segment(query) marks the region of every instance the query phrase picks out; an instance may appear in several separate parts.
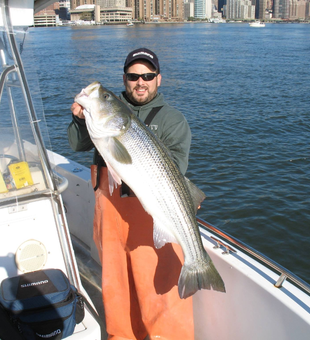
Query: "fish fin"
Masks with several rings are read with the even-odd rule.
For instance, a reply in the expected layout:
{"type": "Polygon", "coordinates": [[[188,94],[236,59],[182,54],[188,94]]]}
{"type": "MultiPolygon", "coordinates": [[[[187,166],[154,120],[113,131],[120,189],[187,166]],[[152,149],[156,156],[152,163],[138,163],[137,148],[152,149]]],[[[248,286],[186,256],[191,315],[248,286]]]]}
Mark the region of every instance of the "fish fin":
{"type": "Polygon", "coordinates": [[[126,148],[124,146],[117,138],[113,137],[112,136],[109,140],[108,145],[110,151],[113,156],[119,163],[126,164],[130,164],[132,163],[132,159],[126,148]]]}
{"type": "Polygon", "coordinates": [[[204,252],[205,257],[204,261],[194,262],[190,264],[184,264],[182,268],[178,283],[178,289],[180,298],[184,299],[196,293],[197,290],[204,289],[211,289],[222,292],[226,292],[224,283],[220,275],[216,269],[211,259],[205,250],[204,252]]]}
{"type": "Polygon", "coordinates": [[[121,185],[122,182],[121,179],[118,174],[114,170],[109,163],[106,162],[106,163],[108,170],[108,174],[109,188],[109,192],[111,196],[112,196],[114,189],[114,187],[117,188],[117,185],[121,185]]]}
{"type": "Polygon", "coordinates": [[[202,202],[206,197],[206,196],[202,190],[198,188],[195,184],[191,182],[188,178],[184,177],[188,188],[192,197],[195,210],[196,213],[202,202]]]}
{"type": "Polygon", "coordinates": [[[153,231],[153,235],[154,245],[156,249],[160,249],[162,247],[167,243],[178,243],[178,242],[174,235],[165,229],[161,228],[159,223],[154,220],[153,231]]]}

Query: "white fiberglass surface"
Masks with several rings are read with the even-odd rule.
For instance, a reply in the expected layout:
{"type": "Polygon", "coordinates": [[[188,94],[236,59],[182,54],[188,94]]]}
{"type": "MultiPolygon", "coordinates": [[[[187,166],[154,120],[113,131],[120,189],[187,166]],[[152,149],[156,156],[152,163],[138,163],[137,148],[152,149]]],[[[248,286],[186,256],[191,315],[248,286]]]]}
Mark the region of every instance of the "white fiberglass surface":
{"type": "Polygon", "coordinates": [[[264,339],[307,339],[310,331],[310,297],[286,281],[281,289],[274,286],[279,276],[238,250],[237,252],[229,255],[223,254],[223,248],[214,248],[215,242],[211,240],[208,233],[203,232],[203,239],[205,247],[224,281],[226,290],[225,294],[214,291],[203,290],[194,294],[195,340],[201,340],[224,339],[228,338],[242,340],[255,339],[259,340],[264,339]]]}
{"type": "Polygon", "coordinates": [[[62,270],[66,273],[66,269],[63,258],[52,208],[50,199],[42,199],[29,202],[21,203],[9,206],[5,206],[0,209],[0,231],[1,235],[0,244],[0,281],[9,276],[15,276],[23,273],[23,269],[28,267],[32,270],[48,268],[58,268],[62,270]],[[47,257],[39,263],[43,267],[32,268],[31,264],[37,265],[35,261],[43,256],[47,257]],[[22,252],[20,259],[21,265],[19,270],[17,263],[19,252],[22,252]],[[39,254],[35,251],[39,247],[43,250],[39,254]],[[33,254],[27,253],[33,251],[33,254]]]}

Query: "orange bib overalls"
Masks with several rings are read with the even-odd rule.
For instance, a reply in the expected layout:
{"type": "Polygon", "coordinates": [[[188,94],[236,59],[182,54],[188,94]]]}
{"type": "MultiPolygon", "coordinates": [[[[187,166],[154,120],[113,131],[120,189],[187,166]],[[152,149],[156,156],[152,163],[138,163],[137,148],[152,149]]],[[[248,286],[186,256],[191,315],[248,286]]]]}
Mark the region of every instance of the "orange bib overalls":
{"type": "MultiPolygon", "coordinates": [[[[151,216],[146,213],[136,197],[121,197],[120,186],[109,196],[107,168],[103,166],[100,170],[100,179],[99,186],[95,193],[96,199],[94,221],[94,238],[102,265],[102,292],[106,318],[107,331],[110,339],[117,340],[125,339],[142,340],[148,335],[149,339],[176,340],[194,340],[193,310],[191,297],[184,300],[179,298],[177,285],[180,272],[183,262],[183,254],[180,246],[176,244],[167,244],[160,249],[155,249],[153,241],[153,221],[151,216]]],[[[97,176],[97,166],[92,166],[92,183],[95,188],[97,176]]]]}

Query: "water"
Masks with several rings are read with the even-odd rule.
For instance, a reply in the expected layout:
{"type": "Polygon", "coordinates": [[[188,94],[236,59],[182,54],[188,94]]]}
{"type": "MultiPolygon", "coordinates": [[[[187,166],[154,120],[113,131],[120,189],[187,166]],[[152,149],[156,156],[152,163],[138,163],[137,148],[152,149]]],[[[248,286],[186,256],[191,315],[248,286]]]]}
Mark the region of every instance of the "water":
{"type": "Polygon", "coordinates": [[[67,143],[66,128],[71,120],[70,107],[74,97],[81,89],[95,80],[101,81],[103,85],[118,94],[123,89],[122,78],[124,60],[128,52],[135,48],[144,46],[154,50],[159,56],[163,79],[161,89],[169,103],[182,111],[190,124],[193,136],[189,167],[187,176],[208,195],[198,215],[212,224],[219,227],[260,251],[295,273],[310,283],[310,267],[308,261],[310,241],[310,202],[309,193],[310,163],[310,104],[309,95],[310,73],[310,24],[268,24],[262,29],[251,28],[245,24],[201,24],[162,25],[137,25],[131,28],[119,26],[41,28],[32,29],[28,38],[36,49],[35,61],[38,69],[45,113],[53,149],[87,166],[91,164],[92,153],[74,153],[67,143]]]}

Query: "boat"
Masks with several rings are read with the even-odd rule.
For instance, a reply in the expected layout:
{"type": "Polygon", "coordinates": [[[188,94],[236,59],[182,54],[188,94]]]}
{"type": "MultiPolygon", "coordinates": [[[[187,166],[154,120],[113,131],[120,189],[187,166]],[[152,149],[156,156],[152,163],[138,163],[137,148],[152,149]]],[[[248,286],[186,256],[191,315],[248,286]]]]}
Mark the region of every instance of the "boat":
{"type": "Polygon", "coordinates": [[[129,22],[125,25],[128,27],[130,27],[134,26],[133,22],[131,21],[127,21],[129,22]]]}
{"type": "Polygon", "coordinates": [[[263,23],[259,21],[257,21],[249,23],[250,27],[265,27],[265,23],[263,23]]]}
{"type": "MultiPolygon", "coordinates": [[[[32,17],[45,0],[0,0],[0,25],[2,33],[0,41],[1,72],[0,81],[0,172],[0,228],[2,236],[0,240],[0,283],[8,278],[39,270],[54,268],[61,269],[89,302],[85,307],[85,317],[67,339],[107,339],[104,323],[104,314],[101,295],[101,266],[92,236],[92,222],[95,203],[89,168],[53,151],[48,142],[48,130],[45,125],[44,112],[40,105],[41,99],[31,68],[31,58],[27,55],[28,47],[24,40],[26,29],[31,23],[32,17]],[[9,170],[14,163],[23,168],[22,174],[9,170]],[[16,185],[21,180],[22,186],[16,185]]],[[[195,340],[237,339],[241,340],[308,339],[310,332],[310,285],[274,261],[220,229],[197,217],[203,244],[225,282],[226,294],[210,290],[199,290],[193,297],[194,310],[195,340]]]]}
{"type": "Polygon", "coordinates": [[[215,24],[222,23],[226,23],[226,20],[221,18],[215,17],[216,18],[211,18],[209,19],[209,23],[217,23],[215,24]]]}

